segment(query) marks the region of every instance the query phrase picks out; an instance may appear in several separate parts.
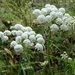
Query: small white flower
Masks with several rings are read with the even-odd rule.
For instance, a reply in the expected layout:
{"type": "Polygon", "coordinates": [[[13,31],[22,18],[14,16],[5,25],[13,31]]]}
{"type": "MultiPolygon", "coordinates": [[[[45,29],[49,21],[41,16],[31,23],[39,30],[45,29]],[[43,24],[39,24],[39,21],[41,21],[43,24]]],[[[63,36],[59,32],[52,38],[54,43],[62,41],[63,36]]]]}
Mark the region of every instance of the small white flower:
{"type": "Polygon", "coordinates": [[[35,46],[35,50],[36,49],[39,51],[43,51],[43,46],[41,44],[37,43],[35,46]]]}
{"type": "Polygon", "coordinates": [[[11,32],[9,30],[5,30],[4,33],[4,35],[9,36],[11,35],[11,32]]]}
{"type": "Polygon", "coordinates": [[[50,27],[50,29],[53,33],[54,32],[59,30],[59,28],[56,24],[52,24],[50,27]]]}
{"type": "Polygon", "coordinates": [[[64,16],[62,18],[63,22],[64,21],[68,18],[64,16]]]}
{"type": "Polygon", "coordinates": [[[40,34],[37,34],[36,36],[37,40],[38,38],[42,38],[44,37],[40,34]]]}
{"type": "Polygon", "coordinates": [[[21,29],[24,33],[26,31],[26,27],[22,27],[21,29]]]}
{"type": "Polygon", "coordinates": [[[67,59],[71,61],[73,59],[70,57],[67,59]]]}
{"type": "Polygon", "coordinates": [[[18,44],[17,43],[16,41],[13,41],[10,43],[10,47],[13,47],[18,44]]]}
{"type": "Polygon", "coordinates": [[[56,7],[55,8],[51,8],[51,11],[57,12],[58,10],[56,7]]]}
{"type": "Polygon", "coordinates": [[[51,11],[51,8],[50,7],[46,7],[48,8],[45,8],[47,12],[48,15],[51,11]]]}
{"type": "Polygon", "coordinates": [[[52,11],[50,14],[51,17],[55,19],[57,16],[56,12],[52,11]]]}
{"type": "Polygon", "coordinates": [[[55,22],[56,22],[56,24],[60,25],[64,22],[63,21],[61,18],[57,18],[55,22]]]}
{"type": "Polygon", "coordinates": [[[51,5],[50,8],[56,8],[56,6],[55,5],[51,5]]]}
{"type": "Polygon", "coordinates": [[[17,33],[15,34],[18,36],[20,36],[24,33],[20,30],[19,30],[15,32],[17,33]]]}
{"type": "Polygon", "coordinates": [[[47,15],[46,17],[46,21],[49,22],[51,22],[52,18],[50,15],[47,15]]]}
{"type": "Polygon", "coordinates": [[[32,28],[30,27],[25,27],[26,31],[30,32],[31,30],[32,32],[32,28]]]}
{"type": "Polygon", "coordinates": [[[47,14],[47,12],[46,8],[42,8],[41,11],[42,14],[45,15],[47,14]]]}
{"type": "Polygon", "coordinates": [[[64,24],[60,26],[60,29],[63,31],[68,31],[69,30],[67,25],[64,24]]]}
{"type": "Polygon", "coordinates": [[[43,15],[39,15],[37,18],[37,22],[40,23],[45,23],[46,21],[46,17],[43,15]]]}
{"type": "Polygon", "coordinates": [[[63,17],[63,13],[58,11],[57,13],[56,11],[56,14],[58,18],[62,18],[63,17]]]}
{"type": "Polygon", "coordinates": [[[62,55],[61,53],[61,58],[63,59],[67,59],[68,57],[67,53],[65,51],[62,55]]]}
{"type": "Polygon", "coordinates": [[[65,17],[69,18],[70,16],[70,14],[66,13],[65,12],[64,17],[65,17]]]}
{"type": "Polygon", "coordinates": [[[17,36],[15,39],[15,40],[17,43],[21,43],[22,41],[22,37],[21,36],[17,36]]]}
{"type": "Polygon", "coordinates": [[[22,36],[21,34],[22,39],[28,39],[28,34],[23,33],[22,36]]]}
{"type": "Polygon", "coordinates": [[[59,8],[59,12],[62,12],[64,15],[65,11],[65,8],[59,8]]]}
{"type": "Polygon", "coordinates": [[[29,35],[36,35],[35,31],[31,31],[30,30],[29,35]]]}
{"type": "Polygon", "coordinates": [[[50,4],[46,4],[45,6],[46,8],[52,6],[50,4]]]}
{"type": "Polygon", "coordinates": [[[27,48],[28,47],[33,46],[33,42],[32,44],[31,41],[29,39],[25,39],[23,42],[27,48]]]}
{"type": "Polygon", "coordinates": [[[8,39],[8,36],[4,36],[1,38],[2,42],[4,42],[8,41],[9,37],[8,39]]]}
{"type": "Polygon", "coordinates": [[[22,27],[24,27],[20,24],[17,24],[13,27],[17,30],[21,30],[22,27]]]}
{"type": "Polygon", "coordinates": [[[17,30],[16,32],[16,30],[12,30],[11,33],[12,35],[16,35],[17,30]]]}
{"type": "Polygon", "coordinates": [[[4,35],[4,33],[0,31],[0,37],[1,39],[4,35]]]}
{"type": "Polygon", "coordinates": [[[26,34],[29,36],[29,33],[31,33],[27,31],[23,33],[26,34]]]}
{"type": "Polygon", "coordinates": [[[15,49],[16,54],[19,54],[23,52],[23,46],[20,44],[18,44],[14,46],[14,51],[15,49]]]}
{"type": "Polygon", "coordinates": [[[35,9],[33,12],[33,16],[34,14],[37,18],[40,14],[41,16],[41,11],[39,9],[35,9]]]}
{"type": "Polygon", "coordinates": [[[31,42],[35,42],[36,40],[36,36],[34,35],[30,35],[29,38],[31,42]]]}
{"type": "Polygon", "coordinates": [[[45,44],[45,40],[42,38],[37,38],[37,42],[43,45],[45,44]]]}

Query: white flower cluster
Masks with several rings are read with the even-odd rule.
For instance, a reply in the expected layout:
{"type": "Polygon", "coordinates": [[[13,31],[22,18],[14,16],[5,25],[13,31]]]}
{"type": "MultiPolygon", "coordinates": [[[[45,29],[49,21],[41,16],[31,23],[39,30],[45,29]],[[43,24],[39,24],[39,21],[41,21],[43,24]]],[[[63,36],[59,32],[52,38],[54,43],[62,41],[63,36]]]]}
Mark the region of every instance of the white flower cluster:
{"type": "Polygon", "coordinates": [[[61,58],[64,59],[72,60],[72,58],[68,56],[68,55],[65,51],[63,52],[65,53],[61,54],[61,58]]]}
{"type": "Polygon", "coordinates": [[[8,30],[6,30],[3,32],[0,31],[0,40],[1,38],[2,42],[5,42],[9,40],[8,36],[12,35],[10,34],[12,33],[8,30]]]}
{"type": "Polygon", "coordinates": [[[37,9],[33,10],[33,15],[37,16],[36,17],[36,21],[41,24],[44,23],[49,22],[47,23],[52,23],[51,27],[50,25],[50,30],[53,32],[58,31],[60,29],[62,31],[68,31],[70,27],[65,24],[64,23],[65,20],[71,17],[69,14],[65,13],[65,8],[61,7],[62,8],[57,8],[56,6],[48,4],[46,4],[45,7],[40,10],[41,9],[37,9]]]}
{"type": "Polygon", "coordinates": [[[69,29],[75,30],[75,18],[71,16],[71,17],[68,18],[64,20],[64,24],[66,24],[68,26],[69,30],[71,30],[69,29]]]}
{"type": "MultiPolygon", "coordinates": [[[[42,35],[40,34],[36,34],[35,31],[33,31],[31,27],[24,27],[24,26],[20,24],[15,24],[17,25],[13,26],[10,27],[11,31],[11,36],[12,34],[15,38],[15,40],[14,40],[10,43],[10,47],[13,48],[14,48],[15,52],[18,54],[22,52],[24,48],[22,47],[31,48],[32,47],[36,49],[37,50],[42,50],[42,52],[44,47],[45,41],[42,35]]],[[[5,35],[8,35],[8,37],[10,33],[7,31],[5,31],[5,35]]]]}

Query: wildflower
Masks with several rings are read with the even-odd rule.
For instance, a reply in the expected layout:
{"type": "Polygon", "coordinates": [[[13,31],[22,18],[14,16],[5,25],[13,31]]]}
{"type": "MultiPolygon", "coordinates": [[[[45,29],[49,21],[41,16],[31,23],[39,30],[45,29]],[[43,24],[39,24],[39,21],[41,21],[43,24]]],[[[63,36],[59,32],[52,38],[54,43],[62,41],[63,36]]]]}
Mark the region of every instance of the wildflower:
{"type": "Polygon", "coordinates": [[[48,15],[51,11],[51,8],[50,7],[46,7],[48,8],[45,8],[47,12],[48,15]]]}
{"type": "Polygon", "coordinates": [[[20,36],[24,33],[20,30],[19,30],[15,32],[17,33],[15,34],[18,36],[20,36]]]}
{"type": "Polygon", "coordinates": [[[52,24],[50,27],[50,29],[53,33],[54,32],[59,30],[59,28],[56,24],[52,24]]]}
{"type": "Polygon", "coordinates": [[[33,42],[32,44],[31,41],[29,39],[25,39],[23,42],[26,47],[28,47],[33,46],[33,42]]]}
{"type": "Polygon", "coordinates": [[[68,57],[67,53],[65,52],[62,54],[61,55],[62,59],[67,59],[68,57]]]}
{"type": "Polygon", "coordinates": [[[67,25],[64,24],[60,26],[60,29],[63,31],[68,31],[69,29],[67,25]]]}
{"type": "Polygon", "coordinates": [[[11,33],[12,35],[16,35],[17,30],[16,32],[16,30],[12,30],[11,33]]]}
{"type": "Polygon", "coordinates": [[[50,9],[52,10],[51,11],[57,12],[59,10],[55,7],[50,9]]]}
{"type": "Polygon", "coordinates": [[[60,25],[64,22],[63,21],[61,18],[57,18],[55,22],[56,22],[56,24],[60,25]]]}
{"type": "Polygon", "coordinates": [[[35,42],[36,40],[36,36],[34,35],[30,35],[29,38],[31,42],[35,42]]]}
{"type": "Polygon", "coordinates": [[[47,15],[47,11],[46,8],[42,8],[41,11],[41,12],[43,15],[47,15]]]}
{"type": "Polygon", "coordinates": [[[21,29],[24,33],[26,31],[26,27],[22,27],[21,29]]]}
{"type": "Polygon", "coordinates": [[[10,45],[10,47],[13,47],[18,44],[17,43],[16,41],[12,41],[10,45]]]}
{"type": "Polygon", "coordinates": [[[51,17],[55,19],[56,17],[57,19],[57,15],[56,12],[52,11],[50,14],[51,17]]]}
{"type": "Polygon", "coordinates": [[[70,57],[67,59],[71,61],[73,59],[70,57]]]}
{"type": "Polygon", "coordinates": [[[59,8],[59,11],[63,13],[64,14],[65,13],[65,9],[63,8],[59,8]]]}
{"type": "Polygon", "coordinates": [[[52,18],[50,15],[47,15],[46,17],[46,21],[49,22],[51,22],[52,18]]]}
{"type": "Polygon", "coordinates": [[[25,27],[26,31],[30,32],[31,30],[32,32],[32,28],[30,27],[25,27]]]}
{"type": "Polygon", "coordinates": [[[39,50],[42,51],[43,51],[43,46],[41,44],[37,43],[35,46],[35,49],[39,51],[39,50]]]}
{"type": "Polygon", "coordinates": [[[37,38],[37,42],[43,45],[45,44],[45,40],[42,38],[37,38]]]}
{"type": "Polygon", "coordinates": [[[5,30],[4,33],[4,35],[9,36],[11,35],[11,32],[9,30],[5,30]]]}
{"type": "Polygon", "coordinates": [[[29,33],[31,33],[27,31],[25,32],[23,33],[29,35],[29,33]]]}
{"type": "Polygon", "coordinates": [[[15,39],[15,40],[17,43],[21,43],[22,41],[22,37],[21,36],[17,36],[15,39]]]}
{"type": "Polygon", "coordinates": [[[64,16],[65,17],[69,18],[71,16],[67,13],[65,13],[64,16]]]}
{"type": "Polygon", "coordinates": [[[35,31],[31,31],[30,30],[29,35],[36,35],[35,31]]]}
{"type": "Polygon", "coordinates": [[[22,39],[28,39],[28,34],[23,33],[22,36],[21,34],[22,39]]]}
{"type": "Polygon", "coordinates": [[[50,8],[56,8],[56,6],[55,5],[51,5],[50,8]]]}
{"type": "Polygon", "coordinates": [[[37,40],[38,38],[42,38],[44,37],[40,34],[37,34],[36,36],[37,40]]]}
{"type": "Polygon", "coordinates": [[[62,18],[63,17],[63,13],[62,12],[58,12],[56,13],[58,18],[62,18]]]}
{"type": "Polygon", "coordinates": [[[50,4],[46,4],[45,7],[47,8],[51,6],[50,4]]]}
{"type": "Polygon", "coordinates": [[[17,24],[13,27],[17,30],[21,30],[22,27],[24,27],[20,24],[17,24]]]}
{"type": "Polygon", "coordinates": [[[1,38],[2,42],[4,42],[8,41],[9,37],[8,39],[8,36],[4,36],[1,38]]]}
{"type": "Polygon", "coordinates": [[[23,52],[23,46],[20,44],[18,44],[14,46],[14,51],[15,49],[16,54],[19,54],[23,52]]]}
{"type": "Polygon", "coordinates": [[[39,15],[37,18],[37,22],[40,23],[45,23],[46,21],[46,17],[43,15],[39,15]]]}
{"type": "Polygon", "coordinates": [[[35,9],[33,12],[33,13],[37,18],[40,14],[41,16],[41,11],[39,9],[35,9]]]}

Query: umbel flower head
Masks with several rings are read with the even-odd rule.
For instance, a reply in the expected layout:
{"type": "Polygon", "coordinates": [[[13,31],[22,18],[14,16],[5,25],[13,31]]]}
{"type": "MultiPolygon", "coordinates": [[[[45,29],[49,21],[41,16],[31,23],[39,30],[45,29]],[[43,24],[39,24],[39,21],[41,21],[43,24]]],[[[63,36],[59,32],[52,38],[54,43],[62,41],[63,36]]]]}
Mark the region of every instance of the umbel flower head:
{"type": "Polygon", "coordinates": [[[9,37],[8,39],[8,36],[4,36],[1,38],[2,42],[4,42],[8,41],[9,37]]]}
{"type": "Polygon", "coordinates": [[[4,33],[4,35],[9,36],[11,35],[11,32],[9,30],[5,30],[4,33]]]}
{"type": "Polygon", "coordinates": [[[26,48],[27,47],[31,47],[32,45],[31,41],[29,39],[25,39],[23,42],[26,48]]]}
{"type": "Polygon", "coordinates": [[[46,8],[42,8],[41,11],[41,12],[43,15],[47,15],[47,11],[46,8]]]}
{"type": "Polygon", "coordinates": [[[17,43],[21,43],[22,41],[22,37],[21,36],[17,36],[15,39],[15,40],[17,43]]]}
{"type": "Polygon", "coordinates": [[[46,21],[46,17],[43,15],[39,15],[37,18],[37,22],[40,23],[45,23],[46,21]]]}
{"type": "Polygon", "coordinates": [[[61,18],[57,18],[55,22],[56,22],[56,24],[60,25],[64,22],[63,21],[61,18]]]}
{"type": "Polygon", "coordinates": [[[45,7],[47,8],[51,6],[50,4],[46,4],[45,7]]]}
{"type": "Polygon", "coordinates": [[[64,24],[60,26],[60,29],[63,31],[68,31],[69,30],[67,25],[64,24]]]}
{"type": "Polygon", "coordinates": [[[13,41],[10,43],[10,47],[13,47],[18,44],[17,43],[16,41],[13,41]]]}
{"type": "Polygon", "coordinates": [[[54,24],[53,23],[50,27],[51,32],[55,32],[59,30],[59,29],[58,25],[54,24]]]}
{"type": "Polygon", "coordinates": [[[36,40],[36,36],[34,35],[30,35],[29,38],[31,42],[35,42],[36,40]]]}
{"type": "Polygon", "coordinates": [[[35,9],[33,12],[33,13],[37,18],[40,14],[41,16],[41,11],[39,9],[35,9]]]}
{"type": "Polygon", "coordinates": [[[63,8],[59,8],[59,11],[63,13],[64,14],[65,13],[65,9],[63,8]]]}
{"type": "Polygon", "coordinates": [[[19,54],[23,52],[23,46],[20,44],[18,44],[14,46],[14,51],[15,49],[16,54],[19,54]]]}
{"type": "Polygon", "coordinates": [[[39,51],[43,51],[43,47],[40,43],[36,43],[35,48],[36,49],[39,51]]]}

